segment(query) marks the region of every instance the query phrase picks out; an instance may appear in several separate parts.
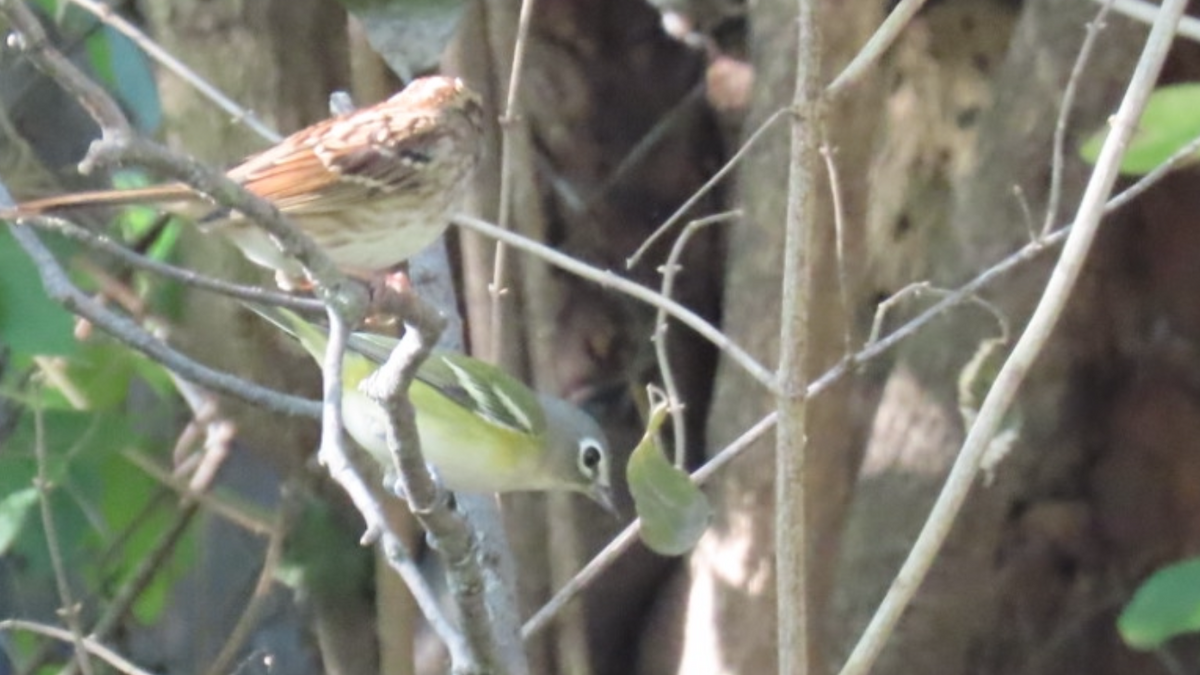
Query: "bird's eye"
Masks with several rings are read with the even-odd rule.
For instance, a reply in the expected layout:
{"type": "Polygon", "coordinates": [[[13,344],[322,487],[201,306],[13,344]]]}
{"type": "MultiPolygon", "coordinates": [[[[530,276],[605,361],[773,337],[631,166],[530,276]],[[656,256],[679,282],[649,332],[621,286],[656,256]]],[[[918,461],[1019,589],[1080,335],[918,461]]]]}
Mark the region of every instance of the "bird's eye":
{"type": "Polygon", "coordinates": [[[579,459],[580,467],[584,473],[590,476],[595,474],[597,467],[601,464],[603,457],[601,449],[594,442],[586,441],[582,444],[579,459]]]}

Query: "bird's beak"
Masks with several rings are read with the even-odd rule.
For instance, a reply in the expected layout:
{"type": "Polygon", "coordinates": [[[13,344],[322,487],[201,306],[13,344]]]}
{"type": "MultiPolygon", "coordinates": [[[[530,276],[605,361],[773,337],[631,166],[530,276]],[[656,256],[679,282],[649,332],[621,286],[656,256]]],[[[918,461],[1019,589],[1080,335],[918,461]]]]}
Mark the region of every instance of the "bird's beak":
{"type": "Polygon", "coordinates": [[[594,485],[587,493],[588,496],[616,519],[621,519],[621,512],[617,506],[614,493],[611,486],[603,485],[594,485]]]}

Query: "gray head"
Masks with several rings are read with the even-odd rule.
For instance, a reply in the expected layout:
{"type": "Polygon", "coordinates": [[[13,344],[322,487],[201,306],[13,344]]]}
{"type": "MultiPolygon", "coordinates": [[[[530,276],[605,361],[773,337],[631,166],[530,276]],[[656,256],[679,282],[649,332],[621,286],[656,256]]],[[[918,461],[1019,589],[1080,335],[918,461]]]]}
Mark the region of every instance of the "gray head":
{"type": "Polygon", "coordinates": [[[614,515],[618,514],[613,496],[611,479],[612,461],[610,448],[605,433],[590,415],[560,398],[539,394],[539,399],[546,412],[548,460],[552,474],[565,483],[564,487],[584,493],[614,515]]]}

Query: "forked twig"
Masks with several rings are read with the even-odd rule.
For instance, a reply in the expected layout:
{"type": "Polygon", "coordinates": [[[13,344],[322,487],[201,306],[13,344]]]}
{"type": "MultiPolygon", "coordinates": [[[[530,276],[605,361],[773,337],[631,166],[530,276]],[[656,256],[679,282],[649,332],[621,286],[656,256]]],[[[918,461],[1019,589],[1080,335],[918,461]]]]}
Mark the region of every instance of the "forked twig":
{"type": "MultiPolygon", "coordinates": [[[[656,358],[668,400],[668,408],[672,417],[676,466],[683,469],[686,452],[685,406],[677,387],[667,351],[668,316],[666,311],[660,307],[657,312],[652,338],[655,348],[656,358]]],[[[674,243],[667,260],[662,270],[663,280],[660,292],[661,296],[669,299],[673,292],[674,283],[680,268],[678,261],[691,237],[705,226],[740,218],[743,213],[739,210],[734,210],[693,221],[687,225],[674,243]]]]}
{"type": "Polygon", "coordinates": [[[1041,232],[1043,236],[1049,232],[1058,219],[1058,213],[1062,195],[1062,186],[1067,127],[1070,114],[1073,108],[1077,89],[1110,9],[1114,0],[1102,0],[1102,5],[1093,20],[1086,24],[1084,38],[1067,81],[1056,122],[1052,148],[1051,177],[1048,203],[1041,232]]]}
{"type": "Polygon", "coordinates": [[[774,125],[788,113],[788,109],[784,108],[776,111],[767,117],[723,166],[699,188],[670,216],[652,233],[626,261],[626,267],[631,268],[637,265],[648,250],[689,212],[691,208],[720,183],[740,162],[774,125]]]}
{"type": "MultiPolygon", "coordinates": [[[[501,149],[499,197],[497,224],[503,229],[511,230],[513,202],[515,165],[516,160],[514,130],[520,122],[518,105],[522,72],[535,0],[522,0],[520,5],[510,73],[506,93],[505,108],[500,119],[501,149]]],[[[489,329],[492,337],[490,348],[493,358],[498,358],[501,353],[504,332],[502,299],[506,292],[507,253],[504,241],[497,241],[493,259],[493,278],[488,288],[492,303],[489,329]]]]}
{"type": "MultiPolygon", "coordinates": [[[[89,653],[104,661],[120,672],[130,675],[155,675],[142,669],[113,650],[104,645],[97,639],[90,637],[83,637],[82,644],[89,653]]],[[[72,639],[69,631],[40,623],[17,619],[0,620],[0,631],[22,630],[56,639],[61,641],[68,642],[72,639]]]]}
{"type": "Polygon", "coordinates": [[[65,562],[63,557],[56,523],[50,503],[51,484],[49,476],[43,411],[39,405],[34,409],[34,445],[37,468],[34,484],[37,490],[42,524],[60,605],[58,612],[68,627],[74,649],[74,665],[88,675],[94,673],[89,653],[84,644],[84,633],[80,619],[80,606],[74,599],[65,562]]]}

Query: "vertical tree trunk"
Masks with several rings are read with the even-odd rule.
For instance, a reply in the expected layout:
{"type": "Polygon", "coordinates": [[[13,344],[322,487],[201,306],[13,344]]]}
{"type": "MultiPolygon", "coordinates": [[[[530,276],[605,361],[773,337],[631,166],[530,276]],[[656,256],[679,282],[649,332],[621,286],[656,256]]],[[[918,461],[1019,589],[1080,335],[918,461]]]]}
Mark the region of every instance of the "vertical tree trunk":
{"type": "MultiPolygon", "coordinates": [[[[727,470],[715,486],[717,520],[690,558],[690,579],[666,614],[683,626],[681,658],[676,673],[767,672],[775,671],[774,592],[771,440],[765,439],[727,470]]],[[[869,188],[863,179],[878,123],[879,89],[871,78],[830,110],[828,137],[841,178],[846,237],[849,309],[843,304],[837,265],[832,205],[826,196],[820,211],[821,249],[810,254],[819,279],[809,373],[820,373],[841,359],[847,342],[861,342],[871,288],[865,284],[860,262],[864,245],[862,224],[869,188]]],[[[725,294],[724,330],[771,369],[777,353],[782,238],[784,225],[788,124],[777,124],[748,157],[739,175],[739,200],[746,212],[745,221],[732,230],[725,294]]],[[[840,527],[866,422],[856,403],[872,399],[870,384],[845,382],[812,401],[809,415],[811,540],[813,548],[811,617],[824,617],[833,577],[832,554],[838,548],[840,527]]],[[[794,80],[794,2],[755,3],[751,9],[749,42],[755,73],[754,99],[744,133],[749,134],[770,115],[789,104],[794,80]]],[[[709,419],[710,452],[715,452],[772,409],[774,397],[726,360],[718,375],[713,411],[709,419]]],[[[878,7],[869,3],[831,3],[825,12],[826,78],[832,78],[879,20],[878,7]]],[[[818,652],[812,658],[822,664],[829,656],[818,652]]]]}

